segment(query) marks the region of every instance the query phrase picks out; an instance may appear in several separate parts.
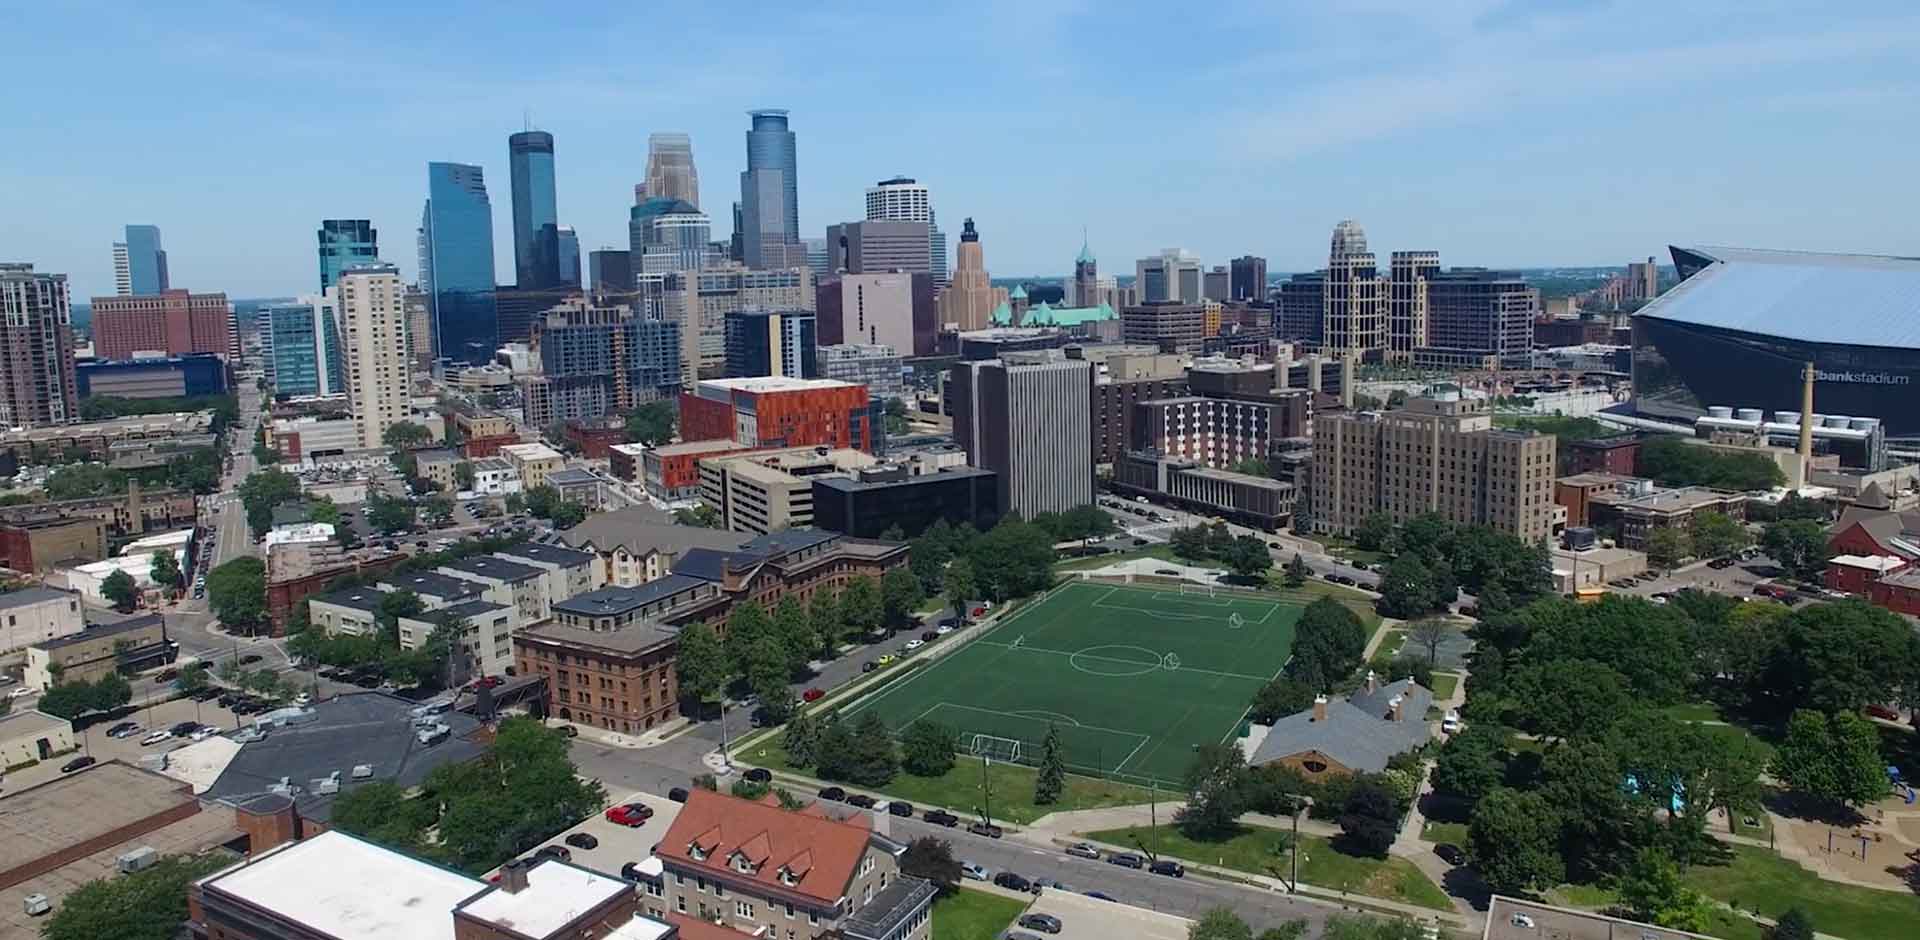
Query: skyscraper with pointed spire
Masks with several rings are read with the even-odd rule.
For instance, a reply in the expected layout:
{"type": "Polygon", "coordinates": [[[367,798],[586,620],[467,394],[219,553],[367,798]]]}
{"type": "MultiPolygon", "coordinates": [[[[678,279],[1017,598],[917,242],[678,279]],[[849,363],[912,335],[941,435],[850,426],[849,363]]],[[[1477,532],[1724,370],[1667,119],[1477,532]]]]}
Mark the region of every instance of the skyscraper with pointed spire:
{"type": "Polygon", "coordinates": [[[1090,250],[1085,233],[1083,229],[1083,245],[1074,263],[1074,283],[1073,301],[1076,306],[1093,306],[1098,303],[1097,262],[1090,250]]]}
{"type": "Polygon", "coordinates": [[[994,309],[1009,301],[1006,289],[993,287],[984,264],[983,250],[973,220],[969,217],[964,221],[951,282],[939,296],[938,311],[942,329],[966,331],[983,329],[990,326],[994,309]]]}
{"type": "Polygon", "coordinates": [[[698,176],[694,161],[690,136],[684,133],[658,132],[649,135],[646,181],[636,187],[636,206],[651,198],[665,198],[683,201],[697,210],[700,205],[698,176]]]}

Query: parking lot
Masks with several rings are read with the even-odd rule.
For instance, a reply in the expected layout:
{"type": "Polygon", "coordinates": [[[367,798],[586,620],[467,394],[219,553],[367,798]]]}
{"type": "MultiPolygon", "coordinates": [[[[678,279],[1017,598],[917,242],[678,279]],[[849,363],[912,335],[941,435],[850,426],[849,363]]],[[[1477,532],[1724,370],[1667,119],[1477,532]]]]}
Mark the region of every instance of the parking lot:
{"type": "Polygon", "coordinates": [[[614,877],[620,877],[622,866],[630,862],[637,863],[651,857],[653,846],[660,841],[677,816],[681,804],[659,796],[636,792],[620,798],[612,805],[641,802],[654,810],[654,815],[640,827],[630,827],[607,820],[602,812],[542,844],[564,846],[569,850],[571,863],[614,877]],[[565,839],[577,833],[585,833],[597,840],[598,845],[590,850],[567,844],[565,839]]]}
{"type": "Polygon", "coordinates": [[[1060,934],[1048,935],[1041,931],[1014,926],[1007,933],[1014,934],[1021,932],[1035,935],[1056,937],[1060,940],[1108,940],[1115,937],[1125,937],[1131,940],[1186,940],[1191,923],[1185,918],[1089,897],[1071,892],[1044,890],[1026,913],[1051,915],[1061,920],[1060,934]]]}
{"type": "Polygon", "coordinates": [[[61,776],[61,766],[80,756],[90,756],[100,763],[117,759],[137,766],[142,756],[166,752],[190,743],[188,739],[176,738],[145,746],[141,744],[142,739],[155,730],[167,729],[183,721],[194,721],[224,731],[231,731],[239,727],[242,719],[213,701],[198,703],[190,699],[178,699],[132,710],[121,717],[99,722],[74,733],[75,743],[81,750],[5,775],[5,791],[12,792],[61,776]],[[108,737],[107,730],[122,722],[134,722],[142,730],[125,737],[108,737]]]}

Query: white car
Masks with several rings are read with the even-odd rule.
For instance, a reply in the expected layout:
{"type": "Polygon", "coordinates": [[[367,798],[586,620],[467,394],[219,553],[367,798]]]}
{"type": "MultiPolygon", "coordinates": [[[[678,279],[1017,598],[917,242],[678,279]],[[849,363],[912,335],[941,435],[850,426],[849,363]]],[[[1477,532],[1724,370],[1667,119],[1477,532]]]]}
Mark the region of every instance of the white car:
{"type": "Polygon", "coordinates": [[[310,694],[304,692],[295,696],[293,700],[294,705],[303,707],[309,705],[312,700],[310,694]]]}
{"type": "Polygon", "coordinates": [[[31,688],[24,686],[20,686],[9,691],[8,696],[9,699],[19,698],[33,695],[35,692],[31,688]]]}
{"type": "Polygon", "coordinates": [[[988,870],[979,864],[969,861],[963,861],[961,865],[963,877],[972,880],[987,881],[989,876],[988,870]]]}
{"type": "Polygon", "coordinates": [[[1531,928],[1535,927],[1535,922],[1528,914],[1521,912],[1514,912],[1510,918],[1510,924],[1515,927],[1527,928],[1531,928]]]}
{"type": "Polygon", "coordinates": [[[1449,709],[1443,717],[1442,726],[1443,733],[1454,734],[1459,732],[1463,726],[1460,714],[1457,710],[1449,709]]]}
{"type": "Polygon", "coordinates": [[[219,733],[218,729],[204,726],[193,731],[190,736],[190,740],[194,742],[199,742],[216,735],[219,733]]]}
{"type": "Polygon", "coordinates": [[[905,649],[909,651],[916,650],[925,645],[924,641],[917,639],[910,640],[905,646],[905,649]]]}
{"type": "Polygon", "coordinates": [[[940,625],[935,631],[936,635],[943,636],[953,633],[955,628],[949,623],[940,625]]]}
{"type": "Polygon", "coordinates": [[[170,740],[173,736],[170,731],[162,729],[153,732],[142,739],[140,743],[142,747],[154,745],[170,740]]]}

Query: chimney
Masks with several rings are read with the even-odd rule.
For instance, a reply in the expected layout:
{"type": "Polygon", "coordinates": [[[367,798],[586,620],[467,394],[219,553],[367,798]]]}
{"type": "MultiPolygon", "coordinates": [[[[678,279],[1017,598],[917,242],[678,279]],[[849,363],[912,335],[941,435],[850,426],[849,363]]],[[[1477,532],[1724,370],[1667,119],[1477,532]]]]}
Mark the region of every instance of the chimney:
{"type": "Polygon", "coordinates": [[[1312,720],[1315,722],[1324,722],[1327,718],[1327,710],[1328,700],[1325,695],[1316,695],[1313,702],[1313,713],[1312,720]]]}
{"type": "Polygon", "coordinates": [[[1378,691],[1378,678],[1375,672],[1370,669],[1366,674],[1366,690],[1369,695],[1378,691]]]}
{"type": "Polygon", "coordinates": [[[510,894],[516,894],[528,887],[528,862],[522,859],[515,859],[502,866],[499,884],[500,889],[510,894]]]}
{"type": "Polygon", "coordinates": [[[1403,696],[1397,694],[1389,701],[1389,719],[1396,722],[1403,720],[1403,696]]]}
{"type": "Polygon", "coordinates": [[[1813,418],[1814,386],[1816,371],[1813,363],[1809,361],[1804,366],[1802,374],[1803,383],[1798,450],[1805,474],[1805,464],[1811,458],[1813,418]]]}

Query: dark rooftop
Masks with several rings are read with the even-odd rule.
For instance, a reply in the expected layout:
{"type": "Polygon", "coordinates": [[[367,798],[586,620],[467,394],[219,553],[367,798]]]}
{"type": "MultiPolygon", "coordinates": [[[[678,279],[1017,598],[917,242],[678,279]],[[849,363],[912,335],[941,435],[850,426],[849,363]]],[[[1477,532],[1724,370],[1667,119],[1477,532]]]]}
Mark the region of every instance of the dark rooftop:
{"type": "Polygon", "coordinates": [[[576,468],[568,468],[551,472],[547,478],[548,483],[557,487],[565,485],[590,485],[603,482],[598,476],[587,470],[576,468]]]}
{"type": "Polygon", "coordinates": [[[380,605],[387,592],[370,587],[350,587],[328,592],[315,596],[312,600],[372,613],[377,613],[380,605]]]}
{"type": "Polygon", "coordinates": [[[513,583],[535,579],[545,574],[543,570],[501,558],[489,556],[476,556],[448,562],[440,566],[442,570],[453,570],[513,583]]]}
{"type": "Polygon", "coordinates": [[[93,640],[102,637],[135,631],[163,623],[160,614],[148,614],[109,624],[90,624],[81,633],[33,644],[38,648],[45,650],[52,650],[93,640]]]}
{"type": "Polygon", "coordinates": [[[909,487],[917,485],[929,485],[969,477],[992,477],[993,471],[972,467],[957,466],[944,468],[934,473],[907,476],[901,479],[862,480],[851,477],[824,477],[813,480],[814,485],[842,492],[858,492],[897,487],[909,487]]]}
{"type": "Polygon", "coordinates": [[[557,624],[549,624],[519,631],[516,635],[518,639],[535,641],[546,640],[560,643],[566,646],[602,650],[619,655],[634,655],[677,640],[678,632],[649,621],[640,621],[617,629],[605,631],[594,631],[557,624]]]}
{"type": "Polygon", "coordinates": [[[423,616],[431,616],[443,613],[453,618],[464,618],[508,609],[507,607],[482,600],[471,600],[447,606],[423,616]]]}
{"type": "Polygon", "coordinates": [[[522,542],[497,552],[497,555],[513,559],[528,559],[548,562],[570,567],[587,564],[595,560],[595,554],[559,545],[531,542],[522,542]]]}
{"type": "Polygon", "coordinates": [[[757,553],[772,557],[805,549],[842,537],[837,533],[815,529],[800,529],[775,532],[754,538],[742,546],[742,551],[757,553]]]}
{"type": "Polygon", "coordinates": [[[557,613],[563,612],[586,616],[613,616],[633,610],[668,596],[706,584],[708,580],[675,573],[633,587],[610,587],[584,593],[553,604],[552,609],[557,613]]]}
{"type": "Polygon", "coordinates": [[[482,587],[474,582],[433,572],[416,572],[394,573],[382,579],[381,586],[409,590],[416,593],[442,598],[462,597],[481,593],[482,587]]]}

